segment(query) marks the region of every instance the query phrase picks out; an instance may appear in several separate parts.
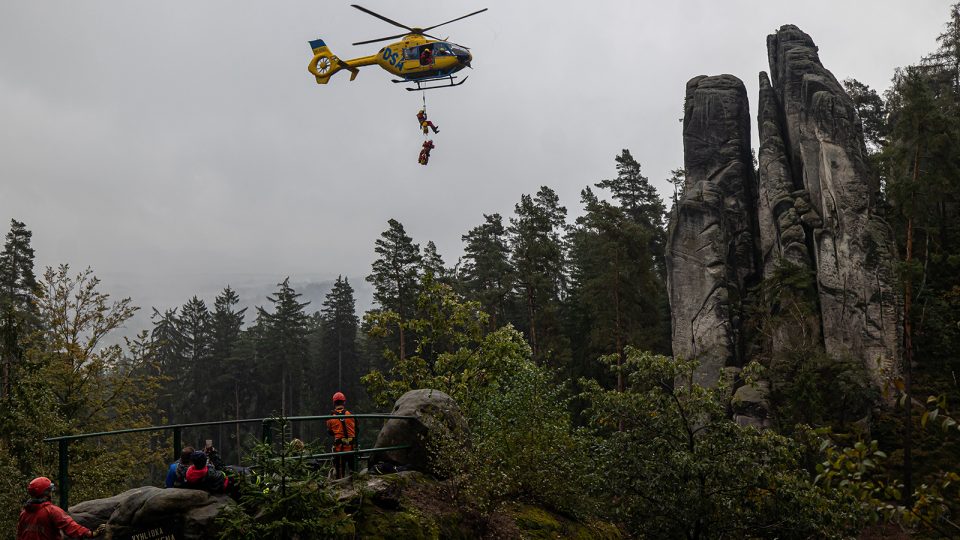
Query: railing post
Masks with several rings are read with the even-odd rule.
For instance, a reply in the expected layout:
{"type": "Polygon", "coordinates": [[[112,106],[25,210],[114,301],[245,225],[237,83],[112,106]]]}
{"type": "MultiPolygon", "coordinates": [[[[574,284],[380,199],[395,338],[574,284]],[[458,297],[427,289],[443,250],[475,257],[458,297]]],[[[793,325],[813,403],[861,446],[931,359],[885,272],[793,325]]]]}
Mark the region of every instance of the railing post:
{"type": "Polygon", "coordinates": [[[59,457],[58,484],[60,496],[60,507],[64,510],[68,510],[69,498],[69,458],[68,451],[69,439],[62,439],[58,441],[59,445],[59,457]]]}
{"type": "Polygon", "coordinates": [[[273,440],[272,427],[272,423],[271,419],[264,419],[262,422],[262,435],[261,433],[262,442],[266,444],[271,445],[273,440]]]}
{"type": "Polygon", "coordinates": [[[355,431],[354,436],[354,449],[356,452],[351,456],[352,460],[352,472],[355,474],[359,472],[360,454],[359,455],[360,447],[360,429],[361,419],[355,419],[354,426],[355,431]]]}
{"type": "Polygon", "coordinates": [[[173,446],[174,462],[179,461],[182,448],[182,428],[178,426],[173,428],[173,446]]]}

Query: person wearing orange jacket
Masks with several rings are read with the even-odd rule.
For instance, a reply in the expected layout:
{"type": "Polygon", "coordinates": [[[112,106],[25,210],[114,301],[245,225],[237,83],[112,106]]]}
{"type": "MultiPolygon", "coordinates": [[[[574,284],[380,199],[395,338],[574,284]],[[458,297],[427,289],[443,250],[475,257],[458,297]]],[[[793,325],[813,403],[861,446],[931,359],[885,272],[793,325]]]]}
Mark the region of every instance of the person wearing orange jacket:
{"type": "MultiPolygon", "coordinates": [[[[326,423],[328,431],[334,438],[333,452],[348,452],[354,449],[354,440],[356,433],[355,419],[347,418],[352,415],[345,407],[346,398],[344,394],[338,391],[333,396],[334,409],[330,414],[341,417],[328,419],[326,423]]],[[[344,478],[347,469],[353,461],[352,456],[339,456],[334,458],[336,478],[344,478]]]]}
{"type": "Polygon", "coordinates": [[[30,497],[19,514],[16,540],[57,540],[61,538],[61,533],[68,538],[89,538],[99,536],[105,531],[105,525],[101,525],[94,531],[82,526],[75,521],[63,510],[51,502],[52,494],[55,487],[52,481],[45,477],[38,477],[30,482],[27,489],[30,497]]]}

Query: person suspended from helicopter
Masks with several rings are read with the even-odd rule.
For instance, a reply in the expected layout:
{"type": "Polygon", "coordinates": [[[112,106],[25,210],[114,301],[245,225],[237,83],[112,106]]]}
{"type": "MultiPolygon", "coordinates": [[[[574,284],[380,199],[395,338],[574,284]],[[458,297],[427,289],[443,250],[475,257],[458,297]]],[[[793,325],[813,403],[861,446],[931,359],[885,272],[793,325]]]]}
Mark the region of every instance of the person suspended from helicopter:
{"type": "Polygon", "coordinates": [[[435,146],[432,140],[426,140],[423,144],[419,157],[418,162],[422,165],[427,165],[430,157],[430,152],[435,146]]]}
{"type": "Polygon", "coordinates": [[[431,121],[428,118],[425,108],[423,108],[417,112],[417,118],[424,135],[428,135],[428,130],[432,129],[435,134],[438,133],[438,127],[431,121]]]}

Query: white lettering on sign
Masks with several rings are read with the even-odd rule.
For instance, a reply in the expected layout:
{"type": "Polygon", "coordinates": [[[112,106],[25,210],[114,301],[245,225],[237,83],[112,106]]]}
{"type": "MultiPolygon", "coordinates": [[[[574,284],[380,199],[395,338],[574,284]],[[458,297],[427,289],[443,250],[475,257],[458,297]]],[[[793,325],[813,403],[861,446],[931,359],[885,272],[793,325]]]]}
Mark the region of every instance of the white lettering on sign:
{"type": "Polygon", "coordinates": [[[144,532],[135,534],[131,538],[131,540],[176,540],[176,537],[172,534],[165,532],[161,527],[144,532]]]}

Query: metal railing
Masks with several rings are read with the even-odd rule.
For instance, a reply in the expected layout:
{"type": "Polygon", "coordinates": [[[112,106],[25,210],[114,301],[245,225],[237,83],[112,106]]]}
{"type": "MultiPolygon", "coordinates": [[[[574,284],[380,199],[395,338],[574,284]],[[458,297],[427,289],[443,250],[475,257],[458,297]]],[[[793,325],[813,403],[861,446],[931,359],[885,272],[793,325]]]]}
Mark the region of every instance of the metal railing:
{"type": "MultiPolygon", "coordinates": [[[[44,442],[58,442],[58,474],[59,506],[66,510],[69,503],[69,443],[75,440],[135,433],[173,431],[173,442],[172,453],[174,461],[179,460],[182,447],[182,435],[184,429],[199,427],[227,425],[236,425],[248,423],[260,423],[262,427],[261,440],[270,445],[273,441],[273,429],[280,422],[280,418],[253,418],[155,426],[45,438],[44,442]]],[[[348,417],[354,419],[356,450],[300,456],[304,459],[324,459],[339,456],[353,455],[357,460],[359,456],[394,450],[408,449],[410,445],[404,445],[363,449],[359,447],[360,420],[369,419],[380,419],[387,420],[394,419],[411,420],[417,417],[385,414],[353,414],[348,417]]],[[[319,416],[308,416],[286,417],[282,420],[292,422],[337,419],[343,419],[343,415],[323,415],[319,416]]]]}

